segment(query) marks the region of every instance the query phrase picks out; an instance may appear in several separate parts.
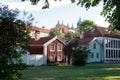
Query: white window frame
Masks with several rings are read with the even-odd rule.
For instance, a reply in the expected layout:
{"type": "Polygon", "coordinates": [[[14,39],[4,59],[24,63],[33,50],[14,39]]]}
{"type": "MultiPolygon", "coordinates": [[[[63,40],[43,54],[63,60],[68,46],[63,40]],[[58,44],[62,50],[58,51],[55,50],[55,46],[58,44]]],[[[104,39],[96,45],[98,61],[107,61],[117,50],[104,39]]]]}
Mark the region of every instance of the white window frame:
{"type": "Polygon", "coordinates": [[[55,44],[51,43],[53,44],[50,44],[50,51],[55,51],[55,44]],[[51,49],[51,46],[54,45],[54,49],[51,49]]]}
{"type": "Polygon", "coordinates": [[[62,54],[57,54],[57,60],[58,61],[62,61],[62,58],[62,54]],[[61,57],[61,58],[58,58],[60,55],[61,57]]]}
{"type": "Polygon", "coordinates": [[[55,54],[50,54],[49,58],[50,62],[54,62],[55,60],[55,54]],[[53,60],[51,59],[51,55],[53,55],[53,60]]]}
{"type": "Polygon", "coordinates": [[[57,51],[62,51],[62,44],[61,44],[57,44],[57,51]],[[58,48],[59,45],[60,45],[61,49],[58,48]]]}

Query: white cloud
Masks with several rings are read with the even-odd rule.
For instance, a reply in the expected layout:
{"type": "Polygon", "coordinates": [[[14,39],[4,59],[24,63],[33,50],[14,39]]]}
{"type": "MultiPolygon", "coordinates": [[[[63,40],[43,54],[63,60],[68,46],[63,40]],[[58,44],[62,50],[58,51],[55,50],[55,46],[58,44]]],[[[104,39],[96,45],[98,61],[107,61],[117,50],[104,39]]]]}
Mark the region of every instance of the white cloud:
{"type": "Polygon", "coordinates": [[[16,8],[20,10],[31,11],[33,11],[40,10],[42,6],[42,3],[40,3],[37,5],[31,5],[31,3],[27,1],[23,2],[16,2],[4,3],[6,4],[10,7],[8,8],[15,9],[16,8]]]}
{"type": "MultiPolygon", "coordinates": [[[[31,11],[36,11],[41,10],[42,6],[44,5],[44,1],[40,1],[37,5],[31,5],[31,2],[27,1],[23,2],[17,1],[19,2],[5,2],[2,4],[6,4],[10,7],[8,8],[15,9],[16,8],[20,10],[31,11]]],[[[57,1],[52,0],[48,2],[50,3],[50,8],[51,8],[63,5],[71,3],[70,2],[70,0],[67,0],[57,1]]]]}

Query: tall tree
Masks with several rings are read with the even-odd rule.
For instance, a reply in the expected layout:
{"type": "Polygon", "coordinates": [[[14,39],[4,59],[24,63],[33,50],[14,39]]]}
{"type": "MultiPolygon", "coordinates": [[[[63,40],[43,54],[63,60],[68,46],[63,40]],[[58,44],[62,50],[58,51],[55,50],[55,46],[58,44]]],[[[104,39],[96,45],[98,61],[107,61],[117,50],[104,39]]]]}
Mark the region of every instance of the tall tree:
{"type": "Polygon", "coordinates": [[[28,48],[28,43],[30,38],[29,35],[29,30],[26,29],[25,24],[22,20],[18,19],[17,18],[17,17],[19,13],[19,12],[16,8],[16,10],[9,9],[8,6],[3,6],[5,5],[0,4],[0,80],[20,80],[21,76],[21,75],[20,71],[24,69],[25,67],[25,66],[22,62],[21,56],[25,54],[28,48]]]}
{"type": "Polygon", "coordinates": [[[59,36],[60,34],[58,30],[58,28],[54,28],[49,32],[49,36],[55,37],[53,36],[59,36]]]}
{"type": "Polygon", "coordinates": [[[62,36],[58,30],[58,28],[57,27],[53,28],[49,33],[49,36],[53,37],[56,36],[61,40],[64,42],[65,40],[64,36],[62,36]]]}
{"type": "Polygon", "coordinates": [[[65,38],[66,42],[67,42],[74,38],[75,34],[72,32],[68,32],[65,34],[65,38]]]}
{"type": "MultiPolygon", "coordinates": [[[[120,30],[120,26],[119,28],[120,22],[119,23],[120,19],[120,0],[71,0],[71,3],[73,3],[77,2],[77,5],[81,5],[83,8],[83,6],[87,8],[88,9],[92,6],[93,7],[97,6],[100,2],[103,2],[103,12],[102,10],[101,15],[102,15],[107,18],[105,19],[110,23],[109,27],[112,27],[110,28],[120,30]]],[[[45,6],[43,6],[43,9],[48,8],[49,8],[49,2],[47,2],[51,0],[44,0],[45,2],[45,6]]],[[[37,4],[40,0],[29,0],[33,3],[31,4],[37,4]]],[[[62,1],[60,0],[54,0],[57,1],[62,1]]],[[[22,0],[20,1],[24,1],[26,0],[22,0]]]]}
{"type": "Polygon", "coordinates": [[[79,28],[80,28],[80,32],[85,32],[93,27],[94,27],[95,23],[93,21],[89,20],[85,20],[83,21],[82,21],[79,28]]]}

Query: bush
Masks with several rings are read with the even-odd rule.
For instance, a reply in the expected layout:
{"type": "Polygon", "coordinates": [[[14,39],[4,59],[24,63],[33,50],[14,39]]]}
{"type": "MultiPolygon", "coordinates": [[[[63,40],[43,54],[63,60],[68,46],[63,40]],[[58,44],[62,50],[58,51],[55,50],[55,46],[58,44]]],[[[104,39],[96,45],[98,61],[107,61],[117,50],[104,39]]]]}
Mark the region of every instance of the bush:
{"type": "Polygon", "coordinates": [[[73,65],[78,66],[84,66],[86,64],[87,54],[83,53],[75,53],[74,58],[74,60],[73,65]]]}

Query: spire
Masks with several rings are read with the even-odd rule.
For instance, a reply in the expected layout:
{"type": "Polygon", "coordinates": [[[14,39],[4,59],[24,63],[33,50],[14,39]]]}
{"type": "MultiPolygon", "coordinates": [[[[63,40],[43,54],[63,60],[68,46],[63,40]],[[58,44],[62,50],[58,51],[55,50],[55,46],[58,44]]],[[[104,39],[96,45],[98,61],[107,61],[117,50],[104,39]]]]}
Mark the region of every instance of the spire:
{"type": "Polygon", "coordinates": [[[81,22],[81,18],[80,17],[77,23],[77,28],[79,28],[82,21],[81,22]]]}
{"type": "Polygon", "coordinates": [[[72,23],[71,29],[74,29],[74,27],[72,23]]]}
{"type": "Polygon", "coordinates": [[[59,27],[60,26],[60,22],[59,19],[56,25],[56,27],[59,27]]]}

